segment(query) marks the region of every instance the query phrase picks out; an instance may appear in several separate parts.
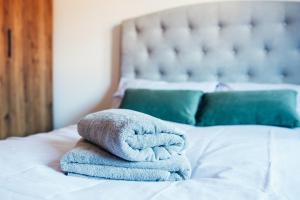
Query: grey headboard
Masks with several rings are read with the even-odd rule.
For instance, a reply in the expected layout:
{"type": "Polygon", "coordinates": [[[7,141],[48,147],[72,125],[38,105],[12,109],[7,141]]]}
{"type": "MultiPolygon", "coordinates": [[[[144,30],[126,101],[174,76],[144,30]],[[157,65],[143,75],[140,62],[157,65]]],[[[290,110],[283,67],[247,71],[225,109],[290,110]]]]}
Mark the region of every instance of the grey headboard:
{"type": "Polygon", "coordinates": [[[121,76],[128,78],[174,81],[206,81],[241,82],[300,83],[300,2],[254,2],[233,2],[205,3],[172,9],[128,20],[122,24],[122,57],[121,76]]]}

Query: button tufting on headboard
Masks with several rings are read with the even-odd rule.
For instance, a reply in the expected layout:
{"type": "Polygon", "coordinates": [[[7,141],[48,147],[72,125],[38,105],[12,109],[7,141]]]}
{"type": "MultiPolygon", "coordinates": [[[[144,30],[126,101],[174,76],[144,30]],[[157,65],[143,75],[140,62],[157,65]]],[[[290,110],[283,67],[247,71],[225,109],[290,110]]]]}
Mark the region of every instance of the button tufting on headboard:
{"type": "Polygon", "coordinates": [[[180,49],[178,47],[174,47],[174,52],[176,55],[177,57],[180,52],[180,49]]]}
{"type": "Polygon", "coordinates": [[[267,2],[250,1],[246,2],[215,2],[176,8],[128,20],[122,24],[122,57],[121,76],[131,78],[143,78],[156,80],[177,81],[205,81],[220,80],[224,82],[234,82],[238,81],[253,82],[268,82],[273,83],[277,82],[296,83],[300,85],[300,2],[267,2]]]}
{"type": "Polygon", "coordinates": [[[191,78],[193,76],[193,72],[191,70],[187,70],[186,73],[188,78],[191,78]]]}
{"type": "Polygon", "coordinates": [[[224,72],[220,69],[218,71],[217,69],[216,76],[218,80],[222,78],[224,76],[224,72]]]}
{"type": "Polygon", "coordinates": [[[135,32],[138,34],[142,33],[141,32],[141,30],[139,26],[137,25],[135,25],[135,32]]]}
{"type": "Polygon", "coordinates": [[[166,32],[167,28],[166,24],[163,22],[161,22],[160,25],[161,29],[163,33],[166,32]]]}
{"type": "Polygon", "coordinates": [[[232,51],[235,56],[239,53],[239,48],[237,46],[233,46],[232,51]]]}
{"type": "Polygon", "coordinates": [[[253,78],[255,75],[255,74],[254,70],[250,67],[247,71],[246,73],[248,77],[249,80],[253,78]]]}
{"type": "Polygon", "coordinates": [[[140,75],[140,70],[136,68],[135,67],[134,72],[135,77],[139,77],[140,75]]]}
{"type": "Polygon", "coordinates": [[[190,31],[192,31],[196,28],[195,27],[192,22],[189,21],[188,23],[188,27],[190,31]]]}
{"type": "Polygon", "coordinates": [[[151,47],[147,47],[147,52],[148,56],[151,56],[152,52],[153,54],[153,49],[151,47]]]}
{"type": "Polygon", "coordinates": [[[269,54],[272,50],[271,46],[269,44],[265,44],[263,48],[263,49],[265,53],[265,54],[269,54]]]}
{"type": "Polygon", "coordinates": [[[164,71],[161,67],[159,70],[160,77],[161,76],[165,76],[166,74],[165,69],[164,71]]]}
{"type": "Polygon", "coordinates": [[[281,74],[282,78],[287,78],[289,75],[289,71],[288,73],[287,69],[283,68],[281,71],[281,74]]]}
{"type": "Polygon", "coordinates": [[[219,20],[217,27],[218,25],[218,29],[221,30],[225,27],[225,26],[224,22],[220,21],[219,20]]]}
{"type": "Polygon", "coordinates": [[[206,46],[202,46],[201,51],[202,49],[202,53],[205,55],[208,54],[209,50],[206,46]]]}
{"type": "Polygon", "coordinates": [[[290,18],[286,16],[283,21],[283,25],[287,26],[291,24],[291,18],[290,18]]]}
{"type": "Polygon", "coordinates": [[[257,23],[252,17],[249,24],[250,29],[251,28],[252,29],[256,27],[257,25],[257,23]]]}

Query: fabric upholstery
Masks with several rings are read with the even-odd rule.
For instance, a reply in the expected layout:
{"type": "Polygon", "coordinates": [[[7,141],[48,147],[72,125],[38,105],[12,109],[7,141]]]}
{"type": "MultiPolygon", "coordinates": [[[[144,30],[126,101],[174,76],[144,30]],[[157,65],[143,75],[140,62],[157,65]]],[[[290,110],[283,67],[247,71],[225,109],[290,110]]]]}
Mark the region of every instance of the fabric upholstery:
{"type": "Polygon", "coordinates": [[[225,92],[208,93],[204,94],[197,118],[197,126],[233,125],[241,125],[245,124],[260,125],[268,125],[294,128],[299,126],[299,117],[296,108],[296,98],[297,92],[292,90],[269,90],[267,91],[247,91],[225,92]]]}
{"type": "Polygon", "coordinates": [[[197,111],[203,92],[199,91],[185,90],[159,90],[137,89],[129,89],[125,91],[125,95],[122,101],[120,108],[129,109],[145,113],[150,115],[164,120],[193,125],[196,123],[195,118],[197,111]]]}
{"type": "Polygon", "coordinates": [[[205,3],[163,11],[125,21],[122,25],[122,62],[121,73],[123,78],[175,81],[211,81],[236,82],[300,83],[300,2],[264,2],[233,2],[205,3]]]}

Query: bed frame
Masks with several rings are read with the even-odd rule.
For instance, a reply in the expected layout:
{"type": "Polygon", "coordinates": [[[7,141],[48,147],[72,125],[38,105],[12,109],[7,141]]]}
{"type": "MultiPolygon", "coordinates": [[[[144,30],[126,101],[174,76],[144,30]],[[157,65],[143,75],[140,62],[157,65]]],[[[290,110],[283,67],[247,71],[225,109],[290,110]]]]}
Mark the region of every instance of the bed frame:
{"type": "Polygon", "coordinates": [[[121,76],[125,78],[173,81],[177,82],[184,81],[206,81],[241,82],[288,83],[300,84],[300,2],[256,2],[235,2],[205,3],[163,11],[125,21],[122,25],[122,57],[121,76]]]}

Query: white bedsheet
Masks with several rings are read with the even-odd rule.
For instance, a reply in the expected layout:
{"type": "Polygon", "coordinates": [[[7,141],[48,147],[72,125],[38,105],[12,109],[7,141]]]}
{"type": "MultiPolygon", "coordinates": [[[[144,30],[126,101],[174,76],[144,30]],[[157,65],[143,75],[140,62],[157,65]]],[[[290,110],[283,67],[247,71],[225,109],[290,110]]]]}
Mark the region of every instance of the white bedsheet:
{"type": "Polygon", "coordinates": [[[189,146],[186,152],[193,166],[192,180],[180,182],[136,182],[105,180],[96,180],[66,176],[59,170],[59,160],[62,155],[73,147],[79,138],[74,126],[62,129],[49,133],[36,135],[25,138],[11,138],[0,142],[0,200],[17,199],[23,200],[32,199],[68,199],[72,200],[83,199],[132,199],[173,199],[233,200],[238,199],[245,200],[272,199],[300,199],[300,129],[290,129],[261,126],[237,126],[202,128],[197,128],[190,126],[176,125],[187,130],[189,146]]]}

